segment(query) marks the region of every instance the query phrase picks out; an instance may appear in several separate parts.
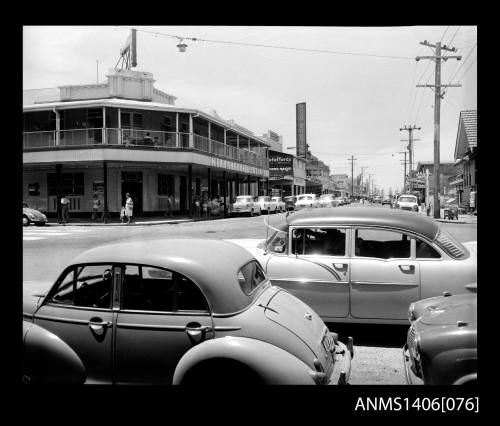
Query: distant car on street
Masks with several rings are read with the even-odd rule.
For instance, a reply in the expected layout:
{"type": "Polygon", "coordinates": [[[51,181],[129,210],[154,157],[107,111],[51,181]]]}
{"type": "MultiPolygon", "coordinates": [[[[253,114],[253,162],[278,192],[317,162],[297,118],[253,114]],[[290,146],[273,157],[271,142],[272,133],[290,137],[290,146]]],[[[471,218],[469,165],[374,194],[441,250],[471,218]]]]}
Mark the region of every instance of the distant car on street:
{"type": "Polygon", "coordinates": [[[475,384],[477,380],[477,294],[462,294],[452,295],[446,292],[445,295],[422,300],[411,304],[409,308],[409,319],[411,324],[403,351],[406,379],[409,384],[431,384],[442,385],[475,384]]]}
{"type": "Polygon", "coordinates": [[[289,216],[280,223],[273,223],[275,231],[267,240],[230,240],[248,249],[263,265],[272,282],[300,298],[328,322],[406,324],[408,306],[415,300],[441,295],[444,290],[456,293],[468,293],[466,285],[477,282],[477,242],[459,243],[436,221],[421,214],[390,209],[357,207],[348,208],[330,208],[305,210],[289,216]]]}
{"type": "Polygon", "coordinates": [[[237,245],[219,240],[193,239],[168,239],[121,243],[97,247],[80,254],[66,267],[46,294],[25,295],[23,306],[23,382],[29,383],[148,384],[327,384],[348,383],[353,350],[351,337],[344,346],[311,308],[283,289],[272,286],[262,267],[250,253],[237,245]]]}
{"type": "Polygon", "coordinates": [[[276,205],[276,211],[279,212],[285,212],[286,210],[286,205],[284,201],[283,201],[281,197],[276,196],[271,198],[271,201],[275,203],[276,205]]]}
{"type": "Polygon", "coordinates": [[[373,203],[381,203],[382,201],[382,197],[377,195],[373,197],[373,203]]]}
{"type": "Polygon", "coordinates": [[[288,196],[284,198],[285,203],[286,211],[294,211],[297,198],[296,196],[288,196]]]}
{"type": "Polygon", "coordinates": [[[253,217],[254,214],[261,215],[261,209],[260,204],[255,201],[255,197],[248,195],[241,195],[237,196],[235,202],[233,203],[231,215],[242,214],[246,213],[253,217]]]}
{"type": "Polygon", "coordinates": [[[390,205],[392,204],[391,200],[389,196],[384,196],[381,201],[382,205],[386,205],[386,204],[390,205]]]}
{"type": "Polygon", "coordinates": [[[260,196],[257,198],[257,202],[260,206],[261,212],[266,212],[264,213],[269,214],[273,212],[276,213],[277,211],[277,206],[276,202],[272,201],[271,197],[267,196],[260,196]]]}
{"type": "Polygon", "coordinates": [[[23,202],[23,226],[29,226],[30,223],[34,223],[37,226],[42,226],[47,223],[47,219],[46,215],[35,209],[29,207],[27,202],[23,202]]]}
{"type": "Polygon", "coordinates": [[[418,200],[416,196],[411,194],[403,194],[398,197],[395,207],[397,209],[405,210],[409,211],[418,212],[418,200]]]}
{"type": "Polygon", "coordinates": [[[295,210],[299,210],[310,207],[318,207],[319,205],[318,200],[316,194],[301,194],[297,196],[297,200],[295,204],[295,210]]]}
{"type": "Polygon", "coordinates": [[[333,194],[325,194],[321,195],[318,201],[319,207],[337,207],[340,205],[340,201],[338,199],[337,200],[333,194]]]}

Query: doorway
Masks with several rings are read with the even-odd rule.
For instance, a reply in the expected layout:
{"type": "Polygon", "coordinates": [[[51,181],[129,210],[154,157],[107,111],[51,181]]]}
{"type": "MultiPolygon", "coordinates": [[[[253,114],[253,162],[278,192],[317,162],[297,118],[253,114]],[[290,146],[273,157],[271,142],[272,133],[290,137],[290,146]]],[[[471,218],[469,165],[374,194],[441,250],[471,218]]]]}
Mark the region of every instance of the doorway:
{"type": "Polygon", "coordinates": [[[143,212],[143,204],[142,195],[143,189],[142,172],[122,172],[121,187],[121,192],[122,206],[125,206],[126,198],[126,192],[130,193],[134,203],[133,210],[133,214],[135,215],[143,212]]]}
{"type": "Polygon", "coordinates": [[[180,176],[180,211],[184,213],[188,212],[187,211],[187,200],[188,192],[187,177],[185,176],[180,176]]]}

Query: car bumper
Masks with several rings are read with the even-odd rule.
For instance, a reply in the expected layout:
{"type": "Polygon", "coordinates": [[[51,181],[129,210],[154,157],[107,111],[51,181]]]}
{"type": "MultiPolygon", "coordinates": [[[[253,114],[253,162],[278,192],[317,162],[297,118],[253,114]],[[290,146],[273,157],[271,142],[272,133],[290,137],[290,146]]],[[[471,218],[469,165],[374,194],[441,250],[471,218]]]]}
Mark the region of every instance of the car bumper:
{"type": "Polygon", "coordinates": [[[337,343],[339,347],[337,348],[336,353],[337,357],[339,355],[341,357],[336,359],[336,364],[338,372],[338,380],[335,376],[336,376],[335,372],[333,373],[329,383],[331,385],[344,385],[349,384],[350,377],[351,371],[351,362],[354,355],[354,350],[353,341],[352,337],[349,336],[347,346],[340,342],[337,343]]]}
{"type": "Polygon", "coordinates": [[[420,385],[424,384],[423,380],[416,375],[413,371],[411,367],[411,362],[409,350],[407,344],[405,344],[402,350],[404,368],[405,370],[405,376],[407,384],[412,385],[420,385]]]}
{"type": "Polygon", "coordinates": [[[248,213],[252,211],[252,209],[248,208],[241,208],[237,209],[233,209],[232,213],[236,213],[234,214],[241,213],[248,213]]]}

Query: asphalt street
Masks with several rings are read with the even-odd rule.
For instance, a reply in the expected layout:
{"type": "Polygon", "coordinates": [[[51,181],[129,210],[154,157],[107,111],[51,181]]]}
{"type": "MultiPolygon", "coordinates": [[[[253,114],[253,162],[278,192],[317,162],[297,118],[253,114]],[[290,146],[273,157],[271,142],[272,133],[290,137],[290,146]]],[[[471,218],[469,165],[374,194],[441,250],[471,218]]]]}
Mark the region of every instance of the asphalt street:
{"type": "MultiPolygon", "coordinates": [[[[23,228],[23,273],[24,291],[43,291],[55,280],[62,270],[75,256],[88,249],[104,244],[140,240],[147,240],[167,238],[197,238],[220,239],[253,238],[265,239],[268,232],[272,232],[272,226],[285,219],[285,213],[267,216],[239,217],[201,222],[190,222],[144,226],[68,226],[29,227],[23,228]]],[[[406,338],[407,326],[368,326],[328,324],[332,331],[338,332],[343,342],[349,335],[353,336],[356,351],[352,366],[351,384],[405,384],[401,350],[406,338]]],[[[477,223],[453,223],[440,223],[458,240],[463,242],[477,240],[477,223]]],[[[366,208],[389,208],[389,206],[372,206],[366,205],[366,208]]],[[[351,206],[343,206],[339,208],[348,208],[351,206]]]]}

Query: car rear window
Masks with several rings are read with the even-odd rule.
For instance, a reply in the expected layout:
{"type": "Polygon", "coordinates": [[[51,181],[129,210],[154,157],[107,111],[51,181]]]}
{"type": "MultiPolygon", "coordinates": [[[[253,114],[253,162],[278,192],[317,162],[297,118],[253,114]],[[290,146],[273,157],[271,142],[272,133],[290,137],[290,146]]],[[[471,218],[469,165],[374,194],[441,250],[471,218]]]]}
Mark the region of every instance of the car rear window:
{"type": "Polygon", "coordinates": [[[237,197],[236,201],[239,202],[251,202],[254,200],[250,197],[237,197]]]}
{"type": "Polygon", "coordinates": [[[417,199],[414,197],[400,197],[398,201],[403,202],[417,202],[417,199]]]}
{"type": "Polygon", "coordinates": [[[463,259],[467,257],[468,253],[464,246],[452,237],[448,232],[441,228],[436,236],[435,242],[449,255],[453,258],[458,259],[463,259]]]}
{"type": "Polygon", "coordinates": [[[251,261],[242,267],[238,273],[238,281],[243,292],[247,295],[251,295],[267,278],[262,268],[258,262],[254,260],[255,261],[251,261]]]}

